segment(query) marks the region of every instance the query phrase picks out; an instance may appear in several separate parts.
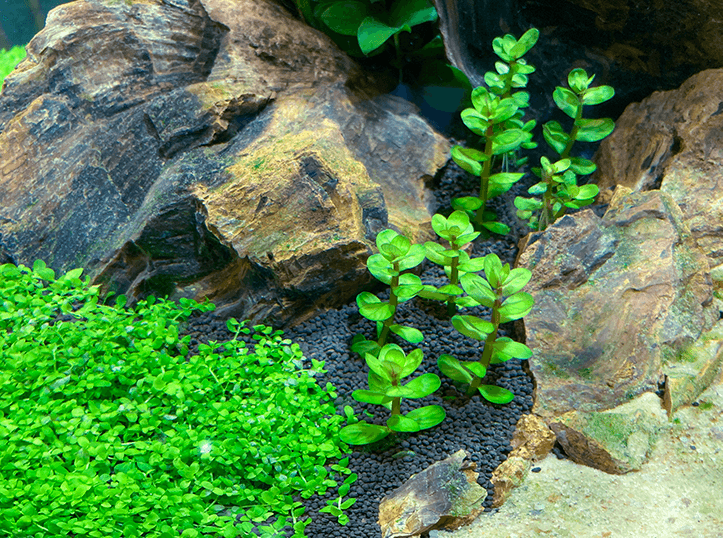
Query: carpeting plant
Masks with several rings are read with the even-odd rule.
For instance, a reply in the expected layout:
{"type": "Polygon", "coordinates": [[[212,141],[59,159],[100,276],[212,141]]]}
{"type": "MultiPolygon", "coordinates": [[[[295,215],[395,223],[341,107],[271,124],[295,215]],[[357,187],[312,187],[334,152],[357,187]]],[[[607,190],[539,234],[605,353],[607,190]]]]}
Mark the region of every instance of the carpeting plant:
{"type": "Polygon", "coordinates": [[[283,532],[301,538],[308,521],[298,497],[307,498],[338,486],[334,476],[345,474],[343,461],[333,475],[324,468],[329,459],[339,459],[348,448],[337,437],[342,417],[335,413],[333,387],[320,388],[313,377],[324,368],[318,360],[305,368],[300,347],[265,326],[254,326],[254,347],[237,338],[251,330],[231,319],[227,325],[235,336],[229,342],[199,344],[198,355],[188,355],[189,336],[179,337],[179,324],[195,310],[210,311],[214,306],[181,299],[180,305],[150,297],[133,309],[125,308],[122,295],[113,307],[99,303],[98,289],[81,280],[81,268],[58,278],[40,260],[31,269],[7,264],[0,267],[0,535],[50,537],[60,536],[177,538],[207,535],[231,537],[278,536],[283,532]]]}
{"type": "Polygon", "coordinates": [[[432,373],[425,373],[404,385],[400,384],[402,379],[412,374],[420,365],[423,359],[423,352],[418,348],[406,355],[400,347],[394,344],[387,344],[381,349],[378,358],[368,352],[365,356],[366,362],[370,369],[368,380],[370,390],[357,390],[352,393],[352,397],[359,402],[382,405],[391,409],[391,415],[384,426],[372,424],[362,421],[345,426],[340,432],[340,439],[349,444],[357,445],[368,444],[381,440],[393,432],[415,432],[436,426],[444,420],[446,413],[440,405],[430,405],[415,409],[405,414],[401,413],[401,398],[423,398],[435,392],[441,385],[439,377],[432,373]]]}
{"type": "Polygon", "coordinates": [[[454,145],[451,153],[453,160],[462,168],[480,178],[479,196],[458,198],[452,201],[453,209],[466,211],[474,215],[474,222],[479,229],[503,235],[509,232],[509,227],[496,221],[496,214],[487,208],[488,200],[509,190],[525,174],[505,172],[492,173],[496,159],[515,154],[521,148],[530,149],[537,146],[532,140],[532,130],[536,124],[534,120],[523,123],[524,110],[529,104],[529,93],[511,90],[527,87],[528,77],[535,69],[522,58],[535,44],[540,32],[531,28],[518,40],[510,35],[493,39],[493,49],[502,61],[495,63],[496,72],[487,72],[484,77],[488,87],[481,86],[474,89],[471,96],[473,108],[463,109],[461,116],[464,123],[471,131],[482,138],[485,147],[481,150],[454,145]]]}
{"type": "Polygon", "coordinates": [[[579,208],[592,204],[599,191],[598,187],[593,184],[577,186],[577,176],[591,174],[596,170],[596,166],[592,161],[579,157],[570,157],[571,149],[576,141],[594,142],[599,141],[610,135],[616,126],[611,118],[595,119],[583,119],[582,114],[584,105],[597,105],[614,97],[614,89],[609,86],[590,87],[595,75],[589,77],[584,69],[572,69],[568,76],[569,89],[557,86],[553,94],[556,105],[567,115],[574,120],[570,133],[565,132],[559,122],[551,121],[543,126],[544,138],[558,155],[556,162],[552,162],[545,157],[541,157],[541,167],[532,169],[533,173],[542,180],[531,187],[528,192],[541,198],[516,198],[517,215],[524,220],[528,220],[530,227],[536,230],[544,230],[558,219],[565,214],[567,208],[579,208]]]}

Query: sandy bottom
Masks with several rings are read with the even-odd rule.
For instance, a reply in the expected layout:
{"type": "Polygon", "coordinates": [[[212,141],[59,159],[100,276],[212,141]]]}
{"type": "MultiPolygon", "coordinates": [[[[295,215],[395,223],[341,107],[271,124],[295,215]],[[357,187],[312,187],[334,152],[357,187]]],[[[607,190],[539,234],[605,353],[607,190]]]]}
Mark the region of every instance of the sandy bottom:
{"type": "MultiPolygon", "coordinates": [[[[594,538],[723,538],[723,381],[719,380],[699,397],[700,406],[680,409],[658,441],[649,460],[640,471],[618,476],[609,474],[551,456],[536,464],[542,470],[538,473],[530,473],[523,485],[513,491],[506,504],[496,514],[480,516],[471,526],[452,532],[431,531],[430,538],[527,538],[531,537],[594,538]]],[[[647,399],[647,405],[660,406],[656,397],[647,399]]]]}

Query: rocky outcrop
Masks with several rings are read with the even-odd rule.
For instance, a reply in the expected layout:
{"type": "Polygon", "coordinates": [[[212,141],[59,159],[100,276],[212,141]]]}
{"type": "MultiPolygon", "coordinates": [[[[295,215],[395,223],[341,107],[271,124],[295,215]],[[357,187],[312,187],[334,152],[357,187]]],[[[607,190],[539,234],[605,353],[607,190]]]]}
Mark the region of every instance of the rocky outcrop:
{"type": "Polygon", "coordinates": [[[624,187],[618,187],[602,219],[589,209],[564,217],[545,231],[531,235],[517,263],[533,272],[527,289],[535,299],[535,307],[525,319],[526,343],[534,352],[529,364],[536,381],[534,413],[544,418],[569,456],[575,461],[617,474],[640,468],[655,441],[656,417],[618,411],[619,406],[642,395],[664,392],[663,404],[669,413],[695,399],[705,389],[723,362],[723,342],[718,304],[714,300],[708,258],[685,223],[684,214],[670,195],[661,191],[634,192],[624,187]]]}
{"type": "Polygon", "coordinates": [[[345,303],[368,279],[364,263],[377,232],[391,225],[418,241],[423,240],[430,215],[425,184],[447,160],[448,144],[404,100],[379,95],[371,80],[323,34],[297,21],[272,0],[186,0],[131,3],[90,0],[62,5],[50,13],[45,29],[28,45],[28,57],[6,81],[0,100],[0,199],[0,256],[29,266],[39,257],[59,273],[81,265],[102,288],[136,298],[149,294],[213,299],[222,314],[268,320],[278,325],[307,316],[316,309],[345,303]]]}

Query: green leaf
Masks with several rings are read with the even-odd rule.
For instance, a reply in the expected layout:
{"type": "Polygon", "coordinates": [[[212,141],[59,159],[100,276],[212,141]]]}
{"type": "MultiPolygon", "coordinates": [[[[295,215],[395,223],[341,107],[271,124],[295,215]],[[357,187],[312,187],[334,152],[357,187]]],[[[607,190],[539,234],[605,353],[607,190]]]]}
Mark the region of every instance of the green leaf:
{"type": "Polygon", "coordinates": [[[507,298],[503,303],[499,311],[501,323],[504,323],[522,318],[529,313],[534,305],[534,300],[530,294],[524,292],[520,292],[507,298]]]}
{"type": "MultiPolygon", "coordinates": [[[[464,124],[474,133],[480,136],[487,136],[487,130],[490,126],[489,117],[482,114],[474,109],[468,108],[463,110],[460,116],[464,124]]],[[[463,165],[455,159],[455,161],[461,166],[463,165]]],[[[453,158],[456,156],[452,153],[453,158]]]]}
{"type": "Polygon", "coordinates": [[[382,254],[374,254],[367,259],[367,267],[370,273],[378,280],[388,285],[391,283],[393,277],[399,275],[398,271],[395,271],[391,262],[382,254]]]}
{"type": "Polygon", "coordinates": [[[401,301],[405,301],[413,297],[424,288],[420,278],[416,275],[412,274],[404,274],[399,276],[399,285],[393,288],[393,292],[401,301]]]}
{"type": "Polygon", "coordinates": [[[558,86],[553,93],[553,98],[558,107],[567,115],[573,119],[577,118],[579,110],[582,105],[576,94],[569,90],[558,86]]]}
{"type": "Polygon", "coordinates": [[[323,22],[333,31],[343,35],[356,36],[361,23],[369,14],[369,8],[366,3],[352,0],[341,0],[331,4],[323,12],[320,17],[323,22]]]}
{"type": "Polygon", "coordinates": [[[411,245],[406,255],[394,261],[398,262],[399,271],[407,270],[416,267],[425,260],[425,256],[424,248],[420,245],[415,244],[411,245]]]}
{"type": "Polygon", "coordinates": [[[568,134],[563,131],[559,123],[555,121],[550,121],[543,125],[543,135],[546,141],[558,154],[562,154],[570,138],[568,134]]]}
{"type": "Polygon", "coordinates": [[[494,324],[471,315],[454,315],[451,320],[455,329],[464,335],[479,340],[484,340],[494,329],[494,324]]]}
{"type": "Polygon", "coordinates": [[[432,373],[425,373],[403,386],[408,390],[413,391],[413,395],[407,395],[408,398],[422,398],[438,390],[441,385],[441,382],[438,376],[432,373]]]}
{"type": "Polygon", "coordinates": [[[344,442],[351,445],[359,445],[370,444],[380,440],[389,435],[392,431],[388,428],[383,426],[369,424],[363,421],[356,424],[349,425],[341,429],[339,433],[340,439],[344,442]]]}
{"type": "Polygon", "coordinates": [[[613,132],[615,125],[613,120],[609,118],[605,118],[601,119],[584,119],[576,120],[575,124],[579,127],[575,140],[587,142],[595,142],[603,139],[613,132]]]}
{"type": "Polygon", "coordinates": [[[506,404],[510,402],[514,399],[514,394],[508,390],[503,388],[492,385],[481,385],[478,389],[482,397],[491,402],[497,404],[506,404]]]}
{"type": "Polygon", "coordinates": [[[510,55],[516,59],[520,58],[530,50],[536,43],[539,37],[539,31],[535,28],[531,28],[525,32],[517,42],[510,50],[510,55]]]}
{"type": "Polygon", "coordinates": [[[465,292],[480,304],[490,308],[493,306],[497,298],[488,281],[476,274],[472,273],[466,273],[460,277],[460,282],[465,292]]]}
{"type": "Polygon", "coordinates": [[[510,230],[509,226],[499,222],[483,222],[482,225],[483,227],[492,232],[499,235],[506,235],[510,230]]]}
{"type": "Polygon", "coordinates": [[[406,341],[414,344],[418,344],[424,340],[424,336],[418,329],[410,327],[403,326],[395,324],[390,327],[390,331],[397,335],[406,341]]]}
{"type": "Polygon", "coordinates": [[[506,338],[498,338],[494,345],[494,349],[497,351],[518,359],[529,359],[532,355],[530,348],[525,345],[506,338]]]}
{"type": "Polygon", "coordinates": [[[386,422],[387,426],[392,430],[398,432],[416,432],[420,430],[419,426],[416,421],[412,419],[400,414],[396,414],[391,416],[386,422]]]}
{"type": "Polygon", "coordinates": [[[492,154],[497,155],[507,153],[518,148],[522,142],[526,140],[527,136],[527,133],[521,129],[514,129],[508,129],[495,135],[492,137],[493,145],[492,154]]]}
{"type": "Polygon", "coordinates": [[[443,354],[438,358],[437,363],[438,367],[443,374],[456,381],[470,384],[473,380],[473,378],[469,372],[463,368],[459,360],[452,356],[447,354],[443,354]]]}
{"type": "Polygon", "coordinates": [[[571,168],[576,174],[581,175],[587,175],[593,173],[597,168],[595,164],[590,160],[579,157],[573,157],[570,159],[571,163],[571,168]]]}
{"type": "Polygon", "coordinates": [[[578,200],[586,200],[595,198],[599,193],[599,189],[597,185],[592,184],[588,184],[579,187],[579,190],[575,197],[578,200]]]}
{"type": "Polygon", "coordinates": [[[576,68],[571,71],[568,76],[568,85],[575,93],[579,94],[583,92],[587,89],[594,79],[594,75],[589,77],[584,69],[576,68]]]}
{"type": "Polygon", "coordinates": [[[392,317],[395,313],[395,309],[391,304],[384,302],[378,303],[366,304],[359,307],[360,314],[371,321],[384,321],[392,317]]]}
{"type": "Polygon", "coordinates": [[[390,22],[398,27],[402,27],[406,25],[410,27],[429,22],[435,22],[437,19],[437,13],[435,8],[426,0],[396,0],[392,6],[390,13],[391,18],[390,22]]]}
{"type": "Polygon", "coordinates": [[[507,277],[501,285],[501,291],[503,295],[511,295],[520,291],[530,280],[532,275],[531,271],[525,268],[515,268],[517,269],[512,269],[507,277]]]}
{"type": "Polygon", "coordinates": [[[384,394],[368,390],[360,389],[353,391],[352,396],[356,401],[363,403],[367,403],[380,405],[385,403],[391,401],[392,399],[384,394]]]}
{"type": "Polygon", "coordinates": [[[464,367],[468,368],[473,374],[480,378],[484,378],[486,374],[486,369],[484,365],[479,362],[475,361],[466,361],[462,363],[464,367]]]}
{"type": "Polygon", "coordinates": [[[599,86],[601,87],[590,88],[585,91],[582,97],[582,103],[585,105],[596,105],[611,99],[614,95],[614,89],[609,86],[599,86]]]}
{"type": "Polygon", "coordinates": [[[484,259],[486,279],[493,290],[500,286],[503,271],[503,267],[499,258],[496,254],[492,253],[486,255],[484,259]]]}
{"type": "Polygon", "coordinates": [[[466,197],[456,198],[452,200],[452,207],[454,210],[471,211],[475,211],[483,206],[483,201],[477,197],[468,196],[466,197]]]}
{"type": "Polygon", "coordinates": [[[401,357],[398,358],[402,367],[400,375],[402,378],[407,376],[414,372],[420,365],[423,359],[423,351],[420,349],[415,349],[405,356],[403,350],[402,352],[400,347],[401,357]]]}
{"type": "Polygon", "coordinates": [[[382,46],[390,38],[395,34],[401,31],[401,28],[390,26],[372,16],[365,17],[359,26],[357,36],[359,45],[363,53],[367,55],[382,46]]]}
{"type": "Polygon", "coordinates": [[[442,407],[438,405],[430,405],[413,410],[406,414],[406,417],[415,421],[418,425],[420,430],[430,428],[435,426],[442,422],[446,417],[446,413],[442,407]]]}

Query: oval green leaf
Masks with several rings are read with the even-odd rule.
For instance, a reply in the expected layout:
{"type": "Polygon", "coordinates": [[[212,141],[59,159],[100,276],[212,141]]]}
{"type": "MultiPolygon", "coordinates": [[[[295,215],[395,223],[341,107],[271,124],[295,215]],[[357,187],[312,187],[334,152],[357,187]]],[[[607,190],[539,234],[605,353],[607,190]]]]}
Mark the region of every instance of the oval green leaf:
{"type": "Polygon", "coordinates": [[[510,402],[514,399],[514,394],[508,390],[503,388],[492,385],[481,385],[478,389],[483,398],[492,403],[499,404],[506,404],[510,402]]]}
{"type": "Polygon", "coordinates": [[[406,417],[415,421],[418,425],[420,430],[430,428],[435,426],[442,422],[446,417],[446,413],[442,407],[438,405],[430,405],[413,410],[406,414],[406,417]]]}
{"type": "Polygon", "coordinates": [[[361,445],[373,443],[389,435],[392,431],[388,428],[383,426],[369,424],[363,421],[356,424],[349,425],[341,429],[339,433],[340,439],[344,442],[351,445],[361,445]]]}

